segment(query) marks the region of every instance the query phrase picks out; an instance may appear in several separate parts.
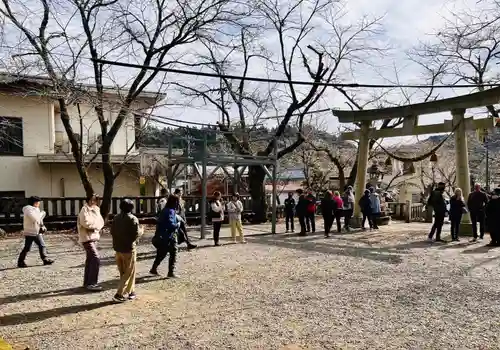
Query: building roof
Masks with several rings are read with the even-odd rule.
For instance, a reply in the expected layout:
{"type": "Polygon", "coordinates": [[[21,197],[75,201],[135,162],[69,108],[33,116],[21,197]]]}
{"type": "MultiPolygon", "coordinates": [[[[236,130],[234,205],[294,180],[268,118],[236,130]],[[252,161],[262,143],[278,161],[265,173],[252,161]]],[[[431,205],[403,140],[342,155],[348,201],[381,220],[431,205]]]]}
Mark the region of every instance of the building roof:
{"type": "MultiPolygon", "coordinates": [[[[0,89],[17,91],[15,90],[21,90],[25,92],[27,87],[37,87],[37,90],[31,91],[31,95],[39,95],[48,94],[52,85],[52,80],[46,76],[40,76],[16,74],[12,74],[5,72],[0,72],[0,89]],[[46,89],[44,91],[39,89],[46,89]]],[[[166,94],[149,91],[143,91],[138,95],[137,99],[145,102],[151,105],[155,105],[166,97],[166,94]]],[[[104,93],[109,96],[121,96],[127,92],[127,90],[111,86],[104,86],[104,93]]],[[[83,90],[83,91],[92,93],[96,91],[95,85],[89,84],[82,84],[76,83],[74,84],[83,90]]]]}

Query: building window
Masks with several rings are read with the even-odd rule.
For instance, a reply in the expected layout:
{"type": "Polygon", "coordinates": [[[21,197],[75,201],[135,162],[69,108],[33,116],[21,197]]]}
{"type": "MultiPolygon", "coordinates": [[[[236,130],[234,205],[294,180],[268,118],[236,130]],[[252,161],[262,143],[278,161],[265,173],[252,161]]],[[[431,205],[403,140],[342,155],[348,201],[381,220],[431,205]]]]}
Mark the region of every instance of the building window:
{"type": "Polygon", "coordinates": [[[21,118],[5,117],[0,117],[0,156],[23,156],[23,127],[21,118]]]}

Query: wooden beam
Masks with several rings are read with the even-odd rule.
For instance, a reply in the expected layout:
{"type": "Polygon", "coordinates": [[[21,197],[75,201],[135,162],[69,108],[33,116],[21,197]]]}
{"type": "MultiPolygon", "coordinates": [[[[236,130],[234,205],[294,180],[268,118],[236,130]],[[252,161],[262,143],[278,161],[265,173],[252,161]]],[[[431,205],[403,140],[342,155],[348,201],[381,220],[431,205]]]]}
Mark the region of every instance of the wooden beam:
{"type": "MultiPolygon", "coordinates": [[[[441,124],[436,124],[416,126],[412,129],[408,129],[404,128],[384,129],[379,130],[372,127],[369,132],[369,138],[374,139],[394,137],[411,136],[444,133],[452,132],[454,127],[452,120],[446,120],[441,124]]],[[[494,118],[486,118],[478,119],[468,118],[464,120],[466,121],[466,130],[489,129],[494,127],[494,118]]],[[[356,131],[343,133],[340,136],[341,140],[358,140],[361,132],[357,129],[356,131]]]]}
{"type": "Polygon", "coordinates": [[[445,99],[408,105],[388,108],[355,111],[349,110],[332,110],[333,115],[338,117],[340,123],[351,123],[365,121],[372,121],[388,119],[405,118],[415,115],[422,115],[438,113],[450,111],[453,109],[468,109],[490,105],[494,105],[500,103],[500,87],[496,87],[484,91],[445,99]]]}

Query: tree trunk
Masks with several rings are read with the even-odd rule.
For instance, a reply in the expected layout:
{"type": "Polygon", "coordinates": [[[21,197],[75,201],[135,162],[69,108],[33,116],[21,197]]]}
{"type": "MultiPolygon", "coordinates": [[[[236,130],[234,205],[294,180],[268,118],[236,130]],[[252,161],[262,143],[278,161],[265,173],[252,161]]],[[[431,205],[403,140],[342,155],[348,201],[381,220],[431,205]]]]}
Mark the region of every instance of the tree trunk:
{"type": "Polygon", "coordinates": [[[265,188],[264,184],[266,173],[263,168],[259,165],[255,165],[253,166],[249,166],[248,170],[249,182],[249,192],[251,196],[252,202],[252,210],[254,214],[253,221],[255,223],[262,223],[267,221],[267,204],[265,192],[265,188]]]}
{"type": "MultiPolygon", "coordinates": [[[[110,145],[102,144],[102,166],[104,181],[104,187],[102,196],[102,200],[100,208],[102,217],[106,220],[111,210],[112,195],[113,193],[115,176],[114,178],[114,171],[111,163],[110,154],[110,145]]],[[[139,211],[140,207],[135,210],[139,211]]]]}

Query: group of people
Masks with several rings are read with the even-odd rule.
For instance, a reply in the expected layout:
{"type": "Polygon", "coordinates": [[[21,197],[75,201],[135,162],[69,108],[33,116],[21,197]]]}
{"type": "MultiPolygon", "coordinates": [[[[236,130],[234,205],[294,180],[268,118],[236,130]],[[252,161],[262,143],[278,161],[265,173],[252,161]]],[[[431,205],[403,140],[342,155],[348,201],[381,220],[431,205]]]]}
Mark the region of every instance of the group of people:
{"type": "MultiPolygon", "coordinates": [[[[319,208],[324,220],[325,237],[328,237],[335,221],[339,234],[342,230],[341,218],[344,217],[344,230],[349,231],[351,227],[351,221],[353,214],[355,202],[354,192],[352,186],[347,186],[342,196],[339,191],[326,191],[321,199],[319,208]]],[[[297,189],[298,198],[296,202],[293,191],[289,193],[287,198],[284,203],[286,228],[286,232],[294,232],[294,218],[298,217],[300,227],[300,231],[299,235],[307,235],[308,232],[315,232],[315,217],[317,210],[317,200],[312,191],[305,192],[301,189],[297,189]]],[[[381,208],[380,196],[372,186],[364,192],[358,203],[363,215],[362,224],[362,228],[365,229],[365,224],[368,220],[369,229],[377,229],[376,217],[380,216],[381,208]]]]}
{"type": "Polygon", "coordinates": [[[454,194],[450,199],[449,210],[444,196],[445,188],[445,184],[440,182],[435,190],[431,193],[426,205],[434,211],[434,222],[428,237],[429,241],[444,242],[441,237],[442,229],[447,212],[450,220],[452,241],[459,241],[460,225],[463,215],[469,213],[471,217],[473,238],[471,242],[475,242],[479,239],[483,240],[486,230],[490,233],[491,239],[489,246],[500,246],[500,188],[496,188],[492,193],[487,193],[483,191],[480,185],[476,184],[466,200],[461,189],[456,187],[454,194]],[[479,227],[479,236],[478,233],[478,225],[479,227]]]}

